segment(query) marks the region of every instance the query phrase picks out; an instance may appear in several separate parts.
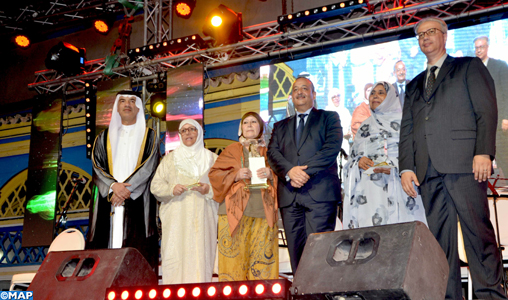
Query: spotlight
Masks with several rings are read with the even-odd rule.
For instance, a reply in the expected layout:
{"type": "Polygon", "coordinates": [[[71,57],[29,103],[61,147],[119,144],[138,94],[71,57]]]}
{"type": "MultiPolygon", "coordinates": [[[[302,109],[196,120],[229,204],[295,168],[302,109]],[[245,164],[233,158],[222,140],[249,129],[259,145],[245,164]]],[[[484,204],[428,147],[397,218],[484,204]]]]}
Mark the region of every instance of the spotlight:
{"type": "Polygon", "coordinates": [[[166,92],[167,84],[167,73],[165,72],[159,72],[161,73],[157,73],[157,78],[153,79],[151,82],[147,82],[147,86],[146,87],[148,92],[156,93],[159,92],[165,93],[166,92]]]}
{"type": "Polygon", "coordinates": [[[242,20],[242,13],[237,13],[225,6],[221,4],[218,8],[214,9],[205,19],[205,24],[203,27],[203,33],[208,36],[210,36],[215,39],[216,45],[237,43],[243,39],[242,30],[243,25],[242,20]]]}
{"type": "Polygon", "coordinates": [[[85,48],[78,48],[68,43],[60,41],[58,44],[51,48],[46,57],[45,64],[47,68],[62,72],[66,75],[75,75],[83,72],[84,68],[85,60],[85,55],[86,51],[85,48]]]}
{"type": "Polygon", "coordinates": [[[106,35],[110,32],[112,27],[113,27],[114,21],[114,19],[110,17],[102,17],[93,21],[93,26],[95,30],[96,31],[101,34],[106,35]]]}
{"type": "Polygon", "coordinates": [[[193,12],[196,5],[196,0],[179,0],[174,3],[175,12],[177,16],[185,19],[189,19],[193,12]]]}
{"type": "Polygon", "coordinates": [[[298,12],[291,14],[279,16],[277,20],[280,25],[283,25],[291,23],[297,23],[310,22],[315,20],[327,18],[336,16],[346,14],[355,9],[368,6],[368,1],[364,0],[347,0],[341,2],[298,12]]]}
{"type": "Polygon", "coordinates": [[[160,119],[163,121],[167,120],[166,119],[166,93],[164,92],[160,92],[153,94],[150,99],[150,107],[151,115],[160,119]]]}
{"type": "Polygon", "coordinates": [[[14,43],[15,43],[17,47],[22,48],[24,49],[29,47],[31,45],[31,41],[29,37],[25,35],[16,35],[14,38],[14,43]]]}

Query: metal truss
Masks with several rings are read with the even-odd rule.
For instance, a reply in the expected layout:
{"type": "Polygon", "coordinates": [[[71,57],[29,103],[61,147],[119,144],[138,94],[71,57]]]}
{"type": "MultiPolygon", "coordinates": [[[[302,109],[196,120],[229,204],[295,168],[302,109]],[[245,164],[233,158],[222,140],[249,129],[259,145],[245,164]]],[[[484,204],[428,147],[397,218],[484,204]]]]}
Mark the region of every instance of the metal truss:
{"type": "MultiPolygon", "coordinates": [[[[153,58],[130,62],[113,70],[116,76],[130,76],[140,81],[153,78],[155,72],[188,64],[201,63],[208,69],[249,62],[270,59],[290,59],[296,54],[328,48],[375,38],[403,34],[409,35],[415,23],[425,17],[440,17],[449,23],[464,22],[472,18],[477,18],[490,15],[494,13],[508,11],[507,1],[476,1],[454,0],[420,1],[412,0],[370,1],[369,6],[332,19],[320,20],[311,23],[291,24],[281,28],[276,21],[243,28],[244,40],[236,44],[217,47],[200,49],[193,45],[181,52],[164,54],[153,58]]],[[[36,72],[36,81],[28,86],[40,92],[55,91],[64,87],[70,92],[81,85],[84,79],[96,80],[106,80],[112,77],[103,75],[104,59],[86,63],[88,71],[81,75],[65,78],[54,71],[44,71],[36,72]]]]}
{"type": "Polygon", "coordinates": [[[8,36],[12,34],[21,33],[37,36],[45,35],[65,28],[78,26],[82,24],[105,14],[120,14],[124,13],[124,9],[118,0],[51,0],[49,1],[8,1],[0,10],[0,36],[8,36]]]}

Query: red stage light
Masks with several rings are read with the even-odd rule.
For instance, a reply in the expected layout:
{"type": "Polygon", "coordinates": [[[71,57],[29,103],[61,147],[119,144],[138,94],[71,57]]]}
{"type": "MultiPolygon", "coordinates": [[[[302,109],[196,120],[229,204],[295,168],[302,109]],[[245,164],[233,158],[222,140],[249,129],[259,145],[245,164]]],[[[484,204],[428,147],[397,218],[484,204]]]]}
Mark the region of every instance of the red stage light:
{"type": "Polygon", "coordinates": [[[143,297],[143,292],[141,290],[137,290],[135,293],[135,299],[141,299],[142,295],[143,297]]]}
{"type": "Polygon", "coordinates": [[[109,32],[109,27],[107,23],[105,21],[101,20],[96,20],[94,23],[94,27],[99,33],[103,33],[104,34],[109,32]]]}
{"type": "Polygon", "coordinates": [[[127,291],[123,291],[121,295],[121,299],[126,300],[124,299],[128,299],[129,295],[129,292],[127,291]]]}
{"type": "Polygon", "coordinates": [[[154,299],[157,295],[157,291],[154,289],[153,289],[149,291],[148,295],[150,299],[154,299]]]}
{"type": "Polygon", "coordinates": [[[263,292],[264,294],[264,286],[262,284],[258,284],[255,288],[255,290],[256,294],[261,295],[263,292]]]}
{"type": "Polygon", "coordinates": [[[169,298],[171,295],[171,290],[167,288],[167,290],[166,288],[163,292],[163,297],[165,298],[169,298]]]}
{"type": "Polygon", "coordinates": [[[195,287],[192,291],[192,295],[195,297],[198,297],[199,296],[201,291],[199,287],[195,287]]]}
{"type": "Polygon", "coordinates": [[[209,287],[207,293],[209,297],[210,295],[210,297],[215,295],[216,293],[217,292],[215,287],[214,286],[210,286],[212,287],[209,287]]]}
{"type": "Polygon", "coordinates": [[[91,148],[91,144],[87,144],[87,148],[91,148]]]}
{"type": "Polygon", "coordinates": [[[90,98],[86,98],[86,102],[90,102],[90,98]]]}
{"type": "Polygon", "coordinates": [[[279,294],[282,290],[282,288],[281,284],[277,283],[273,285],[272,288],[272,292],[275,294],[279,294]]]}
{"type": "Polygon", "coordinates": [[[30,46],[30,40],[27,36],[23,35],[17,35],[14,40],[17,46],[21,47],[22,48],[28,48],[26,47],[30,46]]]}
{"type": "Polygon", "coordinates": [[[112,300],[115,299],[116,295],[114,291],[112,291],[108,293],[108,300],[112,300]]]}
{"type": "Polygon", "coordinates": [[[91,132],[91,129],[89,128],[86,129],[87,132],[91,132]]]}
{"type": "Polygon", "coordinates": [[[223,293],[226,297],[227,296],[231,295],[232,291],[232,290],[231,286],[228,285],[224,287],[223,289],[223,293]]]}
{"type": "Polygon", "coordinates": [[[196,0],[178,0],[173,2],[174,4],[175,12],[177,16],[185,19],[189,19],[192,14],[194,9],[196,5],[196,0]]]}
{"type": "Polygon", "coordinates": [[[183,297],[184,297],[186,292],[184,288],[180,288],[177,292],[178,297],[182,298],[183,297]]]}
{"type": "Polygon", "coordinates": [[[187,3],[179,3],[176,5],[176,9],[177,13],[181,15],[182,16],[186,16],[190,14],[191,13],[191,9],[187,3]]]}
{"type": "Polygon", "coordinates": [[[242,295],[246,295],[248,291],[248,289],[247,285],[241,285],[239,289],[239,293],[242,295]]]}
{"type": "Polygon", "coordinates": [[[86,117],[90,117],[91,116],[90,113],[86,113],[86,117]]]}

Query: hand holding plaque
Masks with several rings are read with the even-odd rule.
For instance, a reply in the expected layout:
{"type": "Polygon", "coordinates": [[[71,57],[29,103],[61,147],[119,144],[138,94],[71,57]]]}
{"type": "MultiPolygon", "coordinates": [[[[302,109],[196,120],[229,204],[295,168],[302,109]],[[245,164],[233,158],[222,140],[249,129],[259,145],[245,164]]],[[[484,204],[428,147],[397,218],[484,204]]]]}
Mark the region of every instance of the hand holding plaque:
{"type": "Polygon", "coordinates": [[[261,169],[266,167],[265,157],[259,156],[261,157],[249,157],[249,168],[252,174],[251,180],[251,184],[247,184],[246,189],[259,189],[268,188],[267,179],[268,178],[259,178],[257,172],[257,170],[261,169]]]}

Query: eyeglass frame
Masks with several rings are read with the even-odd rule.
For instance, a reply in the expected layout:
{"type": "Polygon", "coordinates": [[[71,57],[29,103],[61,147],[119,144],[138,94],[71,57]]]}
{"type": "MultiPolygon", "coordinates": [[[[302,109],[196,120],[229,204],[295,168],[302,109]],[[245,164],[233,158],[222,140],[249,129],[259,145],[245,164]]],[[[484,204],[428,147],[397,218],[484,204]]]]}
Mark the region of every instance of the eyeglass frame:
{"type": "Polygon", "coordinates": [[[415,35],[417,39],[418,40],[419,40],[425,37],[425,35],[429,36],[434,36],[436,34],[435,30],[442,32],[440,33],[446,34],[443,31],[437,28],[431,28],[423,32],[418,33],[415,35]]]}
{"type": "Polygon", "coordinates": [[[178,131],[180,134],[181,135],[187,134],[187,132],[192,133],[197,132],[198,130],[197,128],[193,126],[194,127],[185,128],[178,131]]]}

